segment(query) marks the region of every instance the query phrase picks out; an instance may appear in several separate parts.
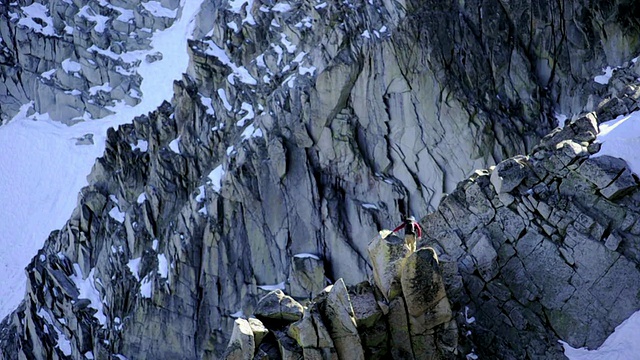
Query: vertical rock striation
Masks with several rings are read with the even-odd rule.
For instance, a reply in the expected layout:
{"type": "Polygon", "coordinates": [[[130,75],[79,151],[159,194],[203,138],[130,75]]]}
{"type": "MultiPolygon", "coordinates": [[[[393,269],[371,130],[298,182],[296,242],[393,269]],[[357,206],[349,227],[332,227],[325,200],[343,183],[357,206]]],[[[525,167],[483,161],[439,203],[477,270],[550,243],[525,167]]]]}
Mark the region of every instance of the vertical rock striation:
{"type": "MultiPolygon", "coordinates": [[[[634,296],[637,256],[636,178],[617,160],[593,158],[594,118],[582,118],[547,139],[555,111],[569,115],[594,110],[598,116],[614,116],[637,108],[637,64],[622,62],[637,51],[638,26],[623,6],[589,6],[567,2],[458,1],[450,5],[428,1],[281,2],[216,0],[203,3],[188,50],[190,62],[187,74],[174,84],[174,96],[152,112],[109,132],[104,156],[98,159],[69,222],[51,235],[27,268],[29,280],[25,302],[0,325],[0,354],[9,359],[124,355],[133,359],[222,357],[232,334],[236,356],[252,349],[247,323],[235,319],[255,312],[260,298],[276,289],[286,289],[297,299],[320,293],[316,311],[305,312],[295,327],[274,330],[257,354],[318,357],[344,355],[370,358],[456,352],[457,326],[474,334],[461,344],[475,344],[479,353],[513,358],[561,355],[555,341],[559,336],[574,346],[596,346],[619,321],[639,307],[634,296]],[[432,253],[423,249],[410,258],[417,272],[379,274],[379,269],[395,271],[407,265],[377,264],[378,255],[367,256],[369,233],[395,225],[406,206],[413,215],[435,211],[422,221],[438,255],[452,309],[434,284],[427,311],[404,298],[414,292],[419,271],[434,270],[432,253]],[[594,70],[609,64],[619,66],[608,85],[593,83],[594,70]],[[354,292],[336,282],[355,285],[373,274],[382,295],[364,285],[354,292]],[[361,348],[349,349],[339,342],[319,339],[341,332],[361,348]],[[342,315],[339,323],[326,323],[320,314],[328,308],[342,315]],[[587,309],[594,323],[584,323],[577,309],[587,309]],[[473,171],[497,164],[493,172],[480,171],[458,184],[473,171]],[[629,283],[606,281],[625,273],[629,283]],[[497,338],[495,348],[479,347],[497,338]],[[335,286],[325,292],[326,276],[335,286]],[[620,310],[604,312],[616,303],[620,310]]],[[[0,98],[2,119],[8,119],[24,104],[34,100],[35,110],[65,121],[108,113],[104,106],[119,98],[133,105],[138,80],[121,57],[108,55],[147,46],[151,30],[167,27],[173,19],[148,16],[145,3],[133,5],[53,1],[46,6],[55,34],[41,33],[50,25],[22,25],[27,4],[0,5],[0,98]],[[113,90],[108,95],[96,88],[108,82],[113,90]]],[[[391,242],[380,256],[397,256],[391,242]]],[[[165,9],[177,9],[177,1],[162,1],[165,9]]],[[[256,347],[256,327],[248,320],[256,347]]]]}
{"type": "Polygon", "coordinates": [[[437,210],[423,219],[428,244],[436,248],[440,254],[447,291],[458,314],[458,323],[480,356],[510,359],[531,358],[564,358],[557,340],[562,339],[574,347],[597,348],[619,324],[640,308],[640,277],[638,251],[640,244],[635,225],[640,221],[639,182],[621,159],[597,155],[598,144],[594,142],[598,129],[595,113],[589,113],[544,138],[531,155],[507,159],[488,171],[479,171],[442,200],[437,210]]]}

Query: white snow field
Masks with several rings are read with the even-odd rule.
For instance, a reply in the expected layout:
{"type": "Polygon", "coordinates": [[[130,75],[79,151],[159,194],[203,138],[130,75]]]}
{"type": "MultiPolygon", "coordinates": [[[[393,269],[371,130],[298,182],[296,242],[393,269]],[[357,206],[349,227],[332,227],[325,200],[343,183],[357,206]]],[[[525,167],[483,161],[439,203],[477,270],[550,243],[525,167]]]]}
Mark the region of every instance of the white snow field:
{"type": "Polygon", "coordinates": [[[107,129],[131,122],[134,117],[154,110],[165,100],[170,100],[173,94],[173,81],[181,78],[188,65],[187,42],[195,27],[195,17],[203,0],[181,0],[181,17],[169,29],[154,32],[150,51],[135,51],[135,57],[142,60],[138,72],[142,77],[142,101],[133,107],[121,103],[112,108],[115,114],[98,120],[88,120],[72,126],[67,126],[49,119],[47,114],[26,117],[25,115],[31,104],[24,105],[21,112],[0,129],[0,245],[0,320],[9,314],[24,297],[26,281],[24,268],[41,247],[51,231],[62,228],[75,208],[79,191],[88,184],[86,179],[97,157],[103,155],[107,129]],[[93,134],[94,145],[76,145],[77,139],[88,133],[93,134]],[[162,52],[162,60],[150,63],[144,61],[146,55],[162,52]]]}

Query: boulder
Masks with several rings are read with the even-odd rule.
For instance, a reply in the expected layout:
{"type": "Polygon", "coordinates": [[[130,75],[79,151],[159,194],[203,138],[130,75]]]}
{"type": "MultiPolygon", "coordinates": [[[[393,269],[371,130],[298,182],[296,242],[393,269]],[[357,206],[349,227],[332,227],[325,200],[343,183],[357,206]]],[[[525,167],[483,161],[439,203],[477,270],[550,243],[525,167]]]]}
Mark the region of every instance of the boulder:
{"type": "Polygon", "coordinates": [[[251,327],[248,321],[244,319],[236,319],[234,322],[234,327],[232,332],[231,339],[223,357],[226,360],[252,360],[254,356],[255,348],[256,350],[254,335],[251,327]]]}
{"type": "Polygon", "coordinates": [[[350,289],[349,294],[357,326],[360,329],[374,327],[383,315],[382,311],[377,301],[372,287],[369,282],[365,281],[350,289]]]}
{"type": "Polygon", "coordinates": [[[400,275],[408,250],[406,249],[404,240],[387,230],[383,230],[368,246],[369,257],[373,268],[373,274],[375,283],[382,293],[385,298],[389,301],[401,294],[402,290],[402,286],[400,280],[400,275]]]}
{"type": "Polygon", "coordinates": [[[306,348],[329,349],[329,351],[335,351],[333,342],[327,329],[324,325],[319,314],[315,311],[306,311],[302,319],[290,325],[287,332],[290,337],[296,340],[299,346],[306,348]]]}
{"type": "Polygon", "coordinates": [[[288,336],[286,332],[282,331],[274,331],[280,354],[280,359],[285,360],[303,360],[304,356],[303,349],[297,344],[295,340],[288,336]]]}
{"type": "Polygon", "coordinates": [[[624,160],[607,155],[603,155],[601,156],[593,156],[585,160],[576,170],[580,175],[597,186],[598,189],[603,189],[610,185],[627,167],[626,163],[624,160]]]}
{"type": "Polygon", "coordinates": [[[364,353],[357,328],[351,303],[348,292],[343,280],[339,279],[335,284],[325,288],[326,296],[318,306],[326,325],[328,331],[334,343],[336,351],[340,359],[364,359],[364,353]]]}
{"type": "Polygon", "coordinates": [[[394,359],[413,359],[413,354],[412,345],[406,306],[403,297],[398,297],[389,302],[389,311],[387,319],[389,326],[391,348],[390,351],[394,359]]]}
{"type": "Polygon", "coordinates": [[[406,300],[407,311],[411,316],[418,317],[434,307],[439,302],[446,297],[442,275],[438,265],[437,257],[434,250],[430,248],[421,248],[409,256],[406,261],[401,274],[401,282],[404,299],[406,300]]]}
{"type": "Polygon", "coordinates": [[[304,311],[304,308],[299,303],[289,296],[285,295],[281,290],[278,289],[270,292],[260,299],[254,312],[257,317],[267,319],[283,320],[292,322],[301,319],[304,311]]]}
{"type": "Polygon", "coordinates": [[[526,157],[522,156],[511,158],[501,162],[495,167],[491,173],[490,180],[497,194],[502,194],[511,192],[514,189],[525,179],[525,177],[530,175],[530,172],[527,167],[526,161],[526,157]]]}
{"type": "Polygon", "coordinates": [[[264,325],[261,321],[255,318],[250,318],[247,320],[251,329],[253,333],[256,350],[260,345],[265,336],[269,333],[269,331],[264,325]]]}

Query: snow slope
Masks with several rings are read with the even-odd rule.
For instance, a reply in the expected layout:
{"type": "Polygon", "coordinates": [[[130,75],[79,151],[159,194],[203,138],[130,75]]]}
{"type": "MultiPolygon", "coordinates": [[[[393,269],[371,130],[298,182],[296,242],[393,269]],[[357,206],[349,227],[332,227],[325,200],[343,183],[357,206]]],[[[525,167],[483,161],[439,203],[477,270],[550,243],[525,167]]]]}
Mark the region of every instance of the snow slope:
{"type": "Polygon", "coordinates": [[[0,127],[0,279],[0,320],[9,314],[24,297],[26,277],[23,269],[41,247],[51,231],[63,227],[76,205],[77,195],[82,187],[87,185],[86,178],[97,157],[103,154],[107,129],[131,121],[134,117],[154,110],[165,100],[170,100],[173,94],[173,81],[181,78],[188,66],[187,41],[194,29],[196,15],[203,0],[181,0],[181,17],[168,29],[154,33],[150,51],[135,52],[135,56],[142,60],[138,72],[142,77],[142,101],[134,107],[120,104],[111,109],[115,114],[99,120],[90,120],[69,126],[50,120],[47,114],[25,117],[30,104],[23,106],[23,111],[5,125],[0,127]],[[76,145],[76,140],[86,134],[93,134],[94,145],[76,145]],[[150,63],[144,61],[146,55],[160,51],[163,55],[162,60],[150,63]]]}
{"type": "Polygon", "coordinates": [[[640,329],[640,311],[638,311],[618,326],[605,342],[596,350],[590,350],[583,348],[575,349],[561,341],[564,348],[564,354],[571,360],[631,360],[640,358],[640,343],[639,339],[640,329]]]}
{"type": "MultiPolygon", "coordinates": [[[[594,156],[608,155],[624,159],[633,173],[640,174],[640,110],[600,124],[600,132],[596,140],[602,144],[601,151],[594,156]]],[[[596,350],[590,350],[583,348],[576,349],[561,340],[564,349],[564,354],[571,360],[621,360],[640,359],[640,314],[639,310],[617,327],[612,335],[596,350]]]]}

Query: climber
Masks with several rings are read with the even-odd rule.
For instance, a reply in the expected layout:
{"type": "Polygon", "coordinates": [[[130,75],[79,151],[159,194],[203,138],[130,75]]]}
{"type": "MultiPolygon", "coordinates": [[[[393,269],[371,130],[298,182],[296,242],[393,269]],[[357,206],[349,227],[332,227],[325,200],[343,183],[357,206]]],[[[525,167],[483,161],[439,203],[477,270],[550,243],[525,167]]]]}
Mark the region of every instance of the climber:
{"type": "Polygon", "coordinates": [[[416,242],[420,239],[422,234],[422,230],[420,226],[413,216],[410,216],[405,219],[404,223],[395,228],[392,232],[396,232],[403,228],[405,232],[405,245],[411,253],[416,252],[416,242]]]}

